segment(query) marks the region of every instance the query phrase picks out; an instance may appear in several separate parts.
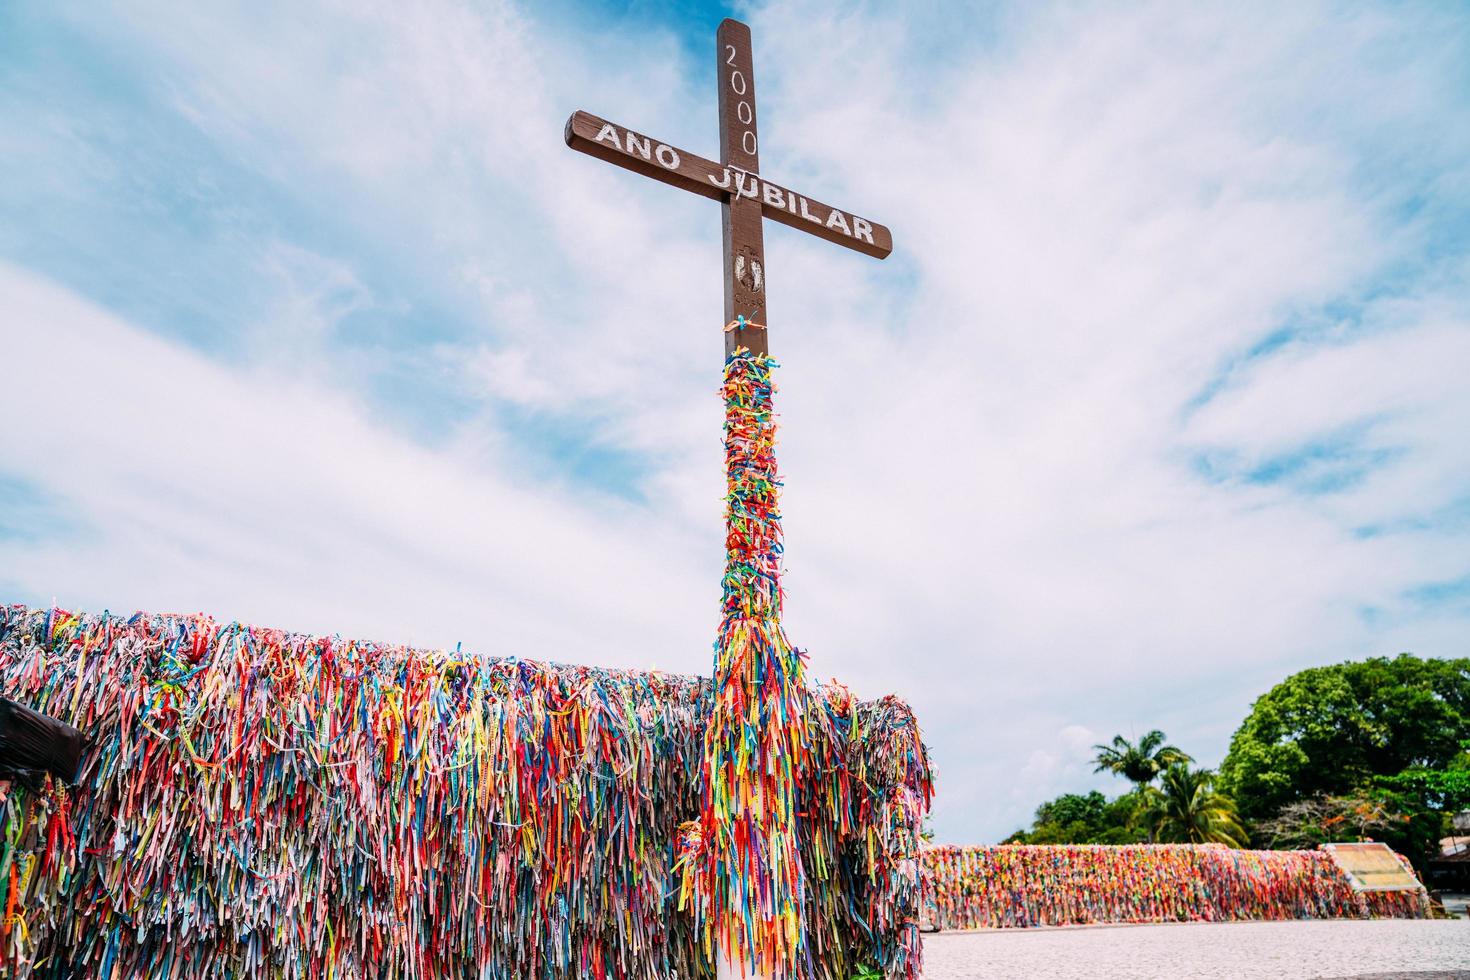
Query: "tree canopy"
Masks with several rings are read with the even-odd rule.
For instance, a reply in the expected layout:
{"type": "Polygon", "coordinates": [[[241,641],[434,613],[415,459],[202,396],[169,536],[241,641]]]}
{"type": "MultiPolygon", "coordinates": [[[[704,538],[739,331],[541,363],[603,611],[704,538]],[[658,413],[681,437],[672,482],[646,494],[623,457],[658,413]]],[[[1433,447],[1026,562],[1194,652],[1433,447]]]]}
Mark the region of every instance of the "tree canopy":
{"type": "Polygon", "coordinates": [[[1007,838],[1006,843],[1055,844],[1085,844],[1092,843],[1113,844],[1138,843],[1145,839],[1144,832],[1136,826],[1137,795],[1131,794],[1110,801],[1101,792],[1093,791],[1084,794],[1067,793],[1037,807],[1034,824],[1029,831],[1019,831],[1007,838]]]}
{"type": "Polygon", "coordinates": [[[1347,794],[1379,777],[1392,777],[1411,769],[1446,770],[1462,753],[1460,742],[1470,736],[1470,659],[1436,660],[1403,654],[1304,670],[1290,676],[1259,698],[1234,736],[1221,769],[1221,788],[1235,799],[1242,814],[1252,819],[1273,815],[1288,804],[1308,798],[1347,794]]]}
{"type": "Polygon", "coordinates": [[[1134,744],[1120,735],[1115,736],[1109,745],[1095,744],[1095,772],[1107,771],[1123,776],[1141,787],[1150,783],[1164,770],[1175,764],[1193,762],[1192,758],[1177,747],[1166,743],[1164,732],[1152,729],[1134,744]]]}
{"type": "Polygon", "coordinates": [[[1219,843],[1234,847],[1246,847],[1250,837],[1239,819],[1235,803],[1215,789],[1215,776],[1210,770],[1190,768],[1187,764],[1179,763],[1171,766],[1161,774],[1160,788],[1147,790],[1144,818],[1154,830],[1156,840],[1168,843],[1219,843]]]}
{"type": "Polygon", "coordinates": [[[1437,851],[1439,839],[1450,831],[1450,814],[1470,807],[1470,659],[1424,659],[1404,654],[1309,669],[1292,674],[1257,700],[1234,735],[1219,773],[1190,767],[1191,758],[1154,729],[1133,743],[1121,736],[1094,748],[1096,769],[1123,776],[1135,786],[1112,801],[1099,792],[1065,794],[1039,806],[1031,829],[1014,833],[1006,842],[1043,844],[1214,841],[1237,846],[1310,847],[1326,841],[1379,839],[1420,865],[1437,851]]]}

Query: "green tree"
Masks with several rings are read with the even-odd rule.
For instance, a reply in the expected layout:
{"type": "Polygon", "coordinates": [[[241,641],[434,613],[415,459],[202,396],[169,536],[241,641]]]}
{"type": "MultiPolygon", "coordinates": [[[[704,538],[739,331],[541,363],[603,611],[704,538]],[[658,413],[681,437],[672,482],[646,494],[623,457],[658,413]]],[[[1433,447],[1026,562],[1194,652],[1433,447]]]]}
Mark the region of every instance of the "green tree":
{"type": "Polygon", "coordinates": [[[1380,792],[1401,795],[1411,800],[1419,809],[1439,811],[1447,814],[1470,809],[1470,739],[1461,740],[1459,754],[1448,761],[1444,767],[1438,769],[1421,766],[1410,767],[1394,775],[1376,777],[1373,784],[1380,792]]]}
{"type": "Polygon", "coordinates": [[[1273,817],[1256,824],[1257,837],[1270,848],[1311,849],[1323,843],[1369,839],[1384,840],[1397,837],[1412,817],[1384,799],[1362,792],[1344,796],[1319,796],[1287,803],[1273,817]]]}
{"type": "Polygon", "coordinates": [[[1393,658],[1379,658],[1305,670],[1290,676],[1259,698],[1234,736],[1221,769],[1221,788],[1236,800],[1245,818],[1271,818],[1292,802],[1318,797],[1347,796],[1379,777],[1394,776],[1414,767],[1444,770],[1460,755],[1460,741],[1470,737],[1470,659],[1438,660],[1403,654],[1393,658]]]}
{"type": "Polygon", "coordinates": [[[1168,843],[1219,843],[1234,847],[1246,847],[1248,835],[1239,818],[1234,801],[1215,788],[1215,775],[1208,769],[1191,769],[1187,764],[1179,763],[1166,768],[1161,775],[1159,788],[1148,787],[1144,792],[1146,800],[1145,817],[1158,841],[1168,843]]]}
{"type": "Polygon", "coordinates": [[[1254,824],[1256,840],[1272,848],[1310,849],[1322,843],[1367,840],[1379,841],[1406,856],[1422,871],[1424,862],[1437,848],[1438,840],[1449,832],[1449,813],[1426,807],[1422,798],[1411,792],[1399,792],[1381,787],[1355,790],[1344,796],[1319,796],[1286,803],[1274,816],[1254,824]]]}
{"type": "Polygon", "coordinates": [[[1003,843],[1057,844],[1103,843],[1110,844],[1134,843],[1144,840],[1144,834],[1137,822],[1138,805],[1134,793],[1110,801],[1098,790],[1083,794],[1064,794],[1037,807],[1033,825],[1029,831],[1016,831],[1003,843]]]}
{"type": "Polygon", "coordinates": [[[1097,744],[1093,748],[1097,750],[1095,772],[1108,771],[1125,777],[1141,788],[1149,784],[1163,771],[1173,765],[1192,762],[1192,758],[1181,750],[1166,743],[1163,731],[1151,730],[1134,744],[1117,734],[1110,745],[1097,744]]]}
{"type": "Polygon", "coordinates": [[[1380,788],[1400,793],[1414,799],[1422,809],[1438,810],[1451,813],[1470,809],[1470,769],[1457,769],[1437,770],[1417,767],[1404,770],[1396,775],[1379,778],[1376,783],[1380,788]]]}

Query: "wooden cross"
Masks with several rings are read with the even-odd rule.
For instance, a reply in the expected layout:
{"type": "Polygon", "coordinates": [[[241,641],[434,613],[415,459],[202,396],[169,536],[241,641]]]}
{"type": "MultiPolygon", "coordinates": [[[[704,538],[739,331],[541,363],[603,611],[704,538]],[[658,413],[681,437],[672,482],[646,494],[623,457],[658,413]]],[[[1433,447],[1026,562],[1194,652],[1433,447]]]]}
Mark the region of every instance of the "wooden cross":
{"type": "Polygon", "coordinates": [[[743,347],[760,354],[768,353],[767,334],[769,315],[765,297],[767,270],[763,247],[762,218],[768,218],[878,258],[884,258],[892,251],[892,237],[885,226],[830,206],[760,177],[751,38],[748,25],[726,18],[717,31],[721,157],[720,165],[579,110],[565,124],[565,141],[570,148],[722,203],[725,285],[726,354],[743,347]]]}

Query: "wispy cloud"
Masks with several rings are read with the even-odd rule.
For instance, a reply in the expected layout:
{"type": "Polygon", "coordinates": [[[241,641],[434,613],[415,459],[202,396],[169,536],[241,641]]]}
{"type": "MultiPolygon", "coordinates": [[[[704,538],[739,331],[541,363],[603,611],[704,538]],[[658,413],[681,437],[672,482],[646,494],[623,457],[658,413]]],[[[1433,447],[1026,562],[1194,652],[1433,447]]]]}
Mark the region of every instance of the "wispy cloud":
{"type": "MultiPolygon", "coordinates": [[[[781,378],[791,630],[819,673],[915,702],[943,769],[937,828],[949,839],[995,839],[1022,823],[1045,795],[1107,783],[1085,763],[1090,741],[1157,726],[1204,761],[1215,762],[1250,699],[1290,669],[1384,651],[1461,654],[1470,617],[1460,586],[1470,572],[1470,233],[1470,82],[1463,59],[1470,19],[1444,6],[999,6],[987,13],[794,3],[753,9],[766,172],[891,224],[899,250],[882,266],[776,227],[768,233],[773,334],[781,378]]],[[[707,154],[715,150],[709,24],[437,2],[4,12],[0,88],[0,334],[8,369],[0,393],[0,583],[20,598],[92,607],[201,608],[222,616],[541,657],[703,670],[714,623],[720,540],[718,215],[715,206],[565,151],[559,126],[581,106],[707,154]]]]}

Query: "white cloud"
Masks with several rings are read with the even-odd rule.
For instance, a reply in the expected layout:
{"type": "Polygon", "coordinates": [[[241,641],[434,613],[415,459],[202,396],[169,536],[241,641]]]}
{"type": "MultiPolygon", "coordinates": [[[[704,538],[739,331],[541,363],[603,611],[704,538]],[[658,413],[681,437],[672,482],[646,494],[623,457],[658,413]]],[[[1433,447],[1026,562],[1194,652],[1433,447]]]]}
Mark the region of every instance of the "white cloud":
{"type": "MultiPolygon", "coordinates": [[[[793,3],[754,13],[765,170],[775,179],[889,223],[898,251],[882,265],[775,226],[767,230],[774,350],[781,361],[790,630],[822,676],[837,675],[868,696],[895,689],[916,704],[943,770],[936,826],[947,839],[998,839],[1055,793],[1112,785],[1086,762],[1091,742],[1152,727],[1212,765],[1249,700],[1293,668],[1387,651],[1463,654],[1465,610],[1416,606],[1409,591],[1470,572],[1470,529],[1432,519],[1470,496],[1466,244],[1442,229],[1446,209],[1465,208],[1470,108],[1455,85],[1462,21],[1432,9],[1390,15],[1373,7],[1011,7],[985,16],[793,3]],[[1327,493],[1241,475],[1347,431],[1369,460],[1360,479],[1327,493]],[[1253,357],[1255,346],[1285,324],[1316,327],[1253,357]],[[1231,462],[1223,479],[1202,476],[1199,455],[1231,462]]],[[[6,576],[36,596],[69,595],[81,605],[199,608],[256,621],[547,657],[703,669],[719,588],[718,217],[714,206],[566,151],[559,134],[566,113],[580,105],[708,155],[714,148],[713,94],[670,36],[558,29],[504,4],[479,11],[445,0],[424,5],[295,6],[94,22],[84,29],[144,55],[177,110],[226,158],[248,167],[326,233],[293,243],[284,221],[252,245],[269,310],[236,360],[212,359],[161,340],[13,267],[0,287],[25,312],[0,321],[16,363],[67,366],[65,376],[27,369],[1,393],[5,464],[67,501],[93,528],[86,538],[0,543],[6,576]],[[586,425],[593,441],[636,454],[644,506],[529,474],[498,413],[505,404],[586,425]],[[427,318],[436,330],[410,353],[437,386],[484,399],[432,445],[403,436],[388,406],[361,393],[427,318]],[[333,336],[365,309],[396,328],[395,344],[345,355],[333,336]],[[86,466],[54,466],[56,445],[86,466]]]]}
{"type": "Polygon", "coordinates": [[[62,290],[8,266],[0,266],[0,294],[7,296],[6,345],[10,379],[0,392],[0,416],[13,420],[0,437],[0,456],[87,518],[85,533],[51,540],[0,542],[8,579],[64,602],[184,611],[197,610],[295,628],[441,645],[467,639],[498,654],[693,671],[705,666],[706,612],[716,591],[714,562],[687,562],[694,549],[647,514],[565,498],[546,488],[519,488],[513,474],[419,447],[374,427],[348,397],[262,372],[237,372],[124,324],[62,290]]]}

